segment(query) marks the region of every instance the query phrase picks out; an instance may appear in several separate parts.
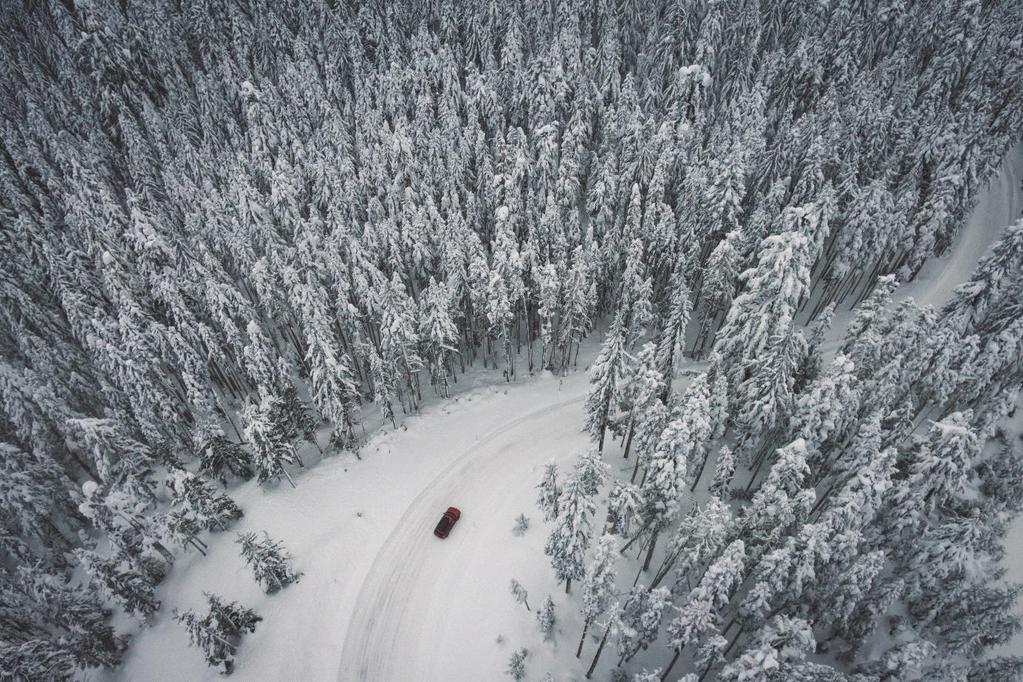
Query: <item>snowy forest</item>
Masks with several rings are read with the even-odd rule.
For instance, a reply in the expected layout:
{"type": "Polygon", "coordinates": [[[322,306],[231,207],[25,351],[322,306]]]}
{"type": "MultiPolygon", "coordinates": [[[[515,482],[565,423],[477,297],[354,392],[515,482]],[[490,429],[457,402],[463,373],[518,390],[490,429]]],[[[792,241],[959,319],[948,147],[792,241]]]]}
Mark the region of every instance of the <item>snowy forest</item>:
{"type": "MultiPolygon", "coordinates": [[[[225,543],[263,593],[290,592],[316,577],[279,540],[263,532],[234,532],[248,510],[233,498],[240,485],[301,499],[304,473],[336,457],[358,469],[375,430],[397,432],[428,403],[451,404],[472,371],[511,391],[542,374],[586,386],[572,430],[586,433],[591,445],[532,477],[529,503],[544,544],[534,557],[560,586],[557,621],[578,623],[547,656],[561,661],[540,671],[536,652],[506,649],[490,679],[627,680],[1008,682],[1023,679],[1023,653],[1005,647],[1021,630],[1020,586],[1004,579],[1005,534],[1023,504],[1023,442],[1000,426],[1014,414],[1023,386],[1023,220],[1009,227],[944,303],[930,306],[896,293],[954,245],[983,189],[1023,136],[1023,5],[1014,0],[568,0],[342,2],[334,0],[10,0],[0,10],[0,679],[37,680],[112,674],[151,622],[172,620],[197,650],[177,650],[228,674],[272,617],[210,591],[200,611],[170,609],[161,583],[225,543]]],[[[555,626],[554,601],[540,593],[529,615],[548,635],[555,626]]],[[[525,614],[527,587],[504,577],[492,586],[525,614]]]]}

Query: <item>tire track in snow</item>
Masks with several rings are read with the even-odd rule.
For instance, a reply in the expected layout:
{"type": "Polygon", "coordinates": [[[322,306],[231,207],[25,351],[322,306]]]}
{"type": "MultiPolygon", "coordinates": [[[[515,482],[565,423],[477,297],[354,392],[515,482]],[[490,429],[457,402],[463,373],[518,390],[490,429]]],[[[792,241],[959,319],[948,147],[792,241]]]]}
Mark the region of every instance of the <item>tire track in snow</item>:
{"type": "MultiPolygon", "coordinates": [[[[459,500],[486,492],[479,489],[488,483],[500,484],[502,466],[510,463],[529,472],[528,457],[508,456],[516,445],[524,443],[523,450],[528,450],[536,432],[525,433],[498,448],[494,443],[525,425],[552,420],[563,431],[561,411],[585,400],[583,394],[532,411],[484,434],[434,477],[409,505],[379,550],[364,581],[347,633],[339,669],[339,681],[428,679],[421,666],[433,658],[427,639],[417,628],[417,618],[436,631],[441,631],[452,603],[441,603],[442,581],[456,583],[471,576],[461,575],[478,549],[470,542],[472,530],[479,521],[490,518],[481,506],[477,514],[459,500]],[[464,515],[448,539],[441,543],[432,536],[432,528],[443,509],[450,504],[461,505],[464,515]],[[479,486],[474,490],[463,487],[471,482],[470,475],[479,486]],[[401,668],[411,668],[415,673],[399,673],[401,668]]],[[[573,428],[566,430],[573,436],[578,434],[577,421],[573,419],[573,428]]],[[[542,462],[550,456],[543,450],[536,458],[542,462]]]]}

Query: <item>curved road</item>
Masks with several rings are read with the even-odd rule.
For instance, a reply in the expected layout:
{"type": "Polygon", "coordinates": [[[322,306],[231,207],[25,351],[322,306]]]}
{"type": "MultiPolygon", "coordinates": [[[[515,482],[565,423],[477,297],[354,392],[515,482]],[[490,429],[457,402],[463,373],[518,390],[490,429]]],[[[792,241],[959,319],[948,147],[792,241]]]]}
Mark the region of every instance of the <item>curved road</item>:
{"type": "Polygon", "coordinates": [[[361,589],[343,649],[339,679],[344,682],[360,680],[381,681],[427,679],[483,679],[495,675],[492,668],[473,671],[474,664],[493,665],[466,653],[480,647],[482,637],[492,638],[494,634],[482,632],[480,621],[513,603],[505,588],[516,565],[537,550],[533,546],[539,534],[539,521],[534,519],[530,543],[516,538],[509,532],[518,513],[533,514],[534,488],[546,461],[571,458],[589,442],[579,430],[586,383],[571,381],[575,396],[525,414],[481,437],[434,478],[409,505],[377,555],[361,589]],[[458,506],[464,514],[445,542],[431,535],[441,511],[450,505],[458,506]],[[458,607],[458,618],[446,617],[454,605],[458,607]]]}

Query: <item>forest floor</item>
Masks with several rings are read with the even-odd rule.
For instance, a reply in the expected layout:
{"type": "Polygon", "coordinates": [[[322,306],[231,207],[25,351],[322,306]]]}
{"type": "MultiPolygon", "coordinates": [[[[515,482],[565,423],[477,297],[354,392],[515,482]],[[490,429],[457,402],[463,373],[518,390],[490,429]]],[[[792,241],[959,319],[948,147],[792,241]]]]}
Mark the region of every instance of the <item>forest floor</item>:
{"type": "MultiPolygon", "coordinates": [[[[204,589],[252,607],[265,619],[241,646],[234,678],[242,680],[370,681],[501,680],[511,652],[526,646],[528,679],[539,680],[548,670],[560,681],[581,679],[596,646],[588,640],[580,662],[573,659],[581,628],[578,588],[568,595],[555,582],[542,549],[548,532],[533,501],[544,464],[554,459],[563,471],[590,442],[580,430],[588,384],[586,371],[600,341],[595,333],[583,350],[578,369],[562,379],[544,371],[507,385],[496,370],[469,369],[448,401],[434,400],[394,430],[388,425],[374,432],[360,451],[361,462],[350,453],[328,456],[296,477],[297,491],[284,485],[264,490],[250,481],[230,491],[246,515],[231,531],[209,537],[209,557],[191,553],[180,558],[159,591],[165,605],[152,626],[139,632],[124,664],[111,677],[128,680],[216,680],[171,614],[173,608],[200,607],[204,589]],[[239,555],[233,532],[266,531],[290,550],[304,575],[300,582],[272,596],[263,595],[239,555]],[[555,639],[544,642],[534,615],[549,593],[555,599],[557,620],[555,639]],[[431,529],[448,505],[460,506],[463,516],[446,541],[435,539],[431,529]],[[529,591],[530,613],[512,598],[508,585],[514,577],[529,591]],[[520,512],[532,520],[522,537],[511,531],[520,512]]],[[[981,197],[966,227],[943,257],[928,263],[918,279],[900,289],[899,297],[912,296],[920,303],[941,304],[1022,210],[1023,148],[1017,146],[981,197]]],[[[1023,523],[1015,523],[1008,538],[1008,578],[1023,581],[1023,523]]],[[[633,662],[630,671],[664,665],[669,657],[666,647],[656,644],[633,662]]],[[[614,474],[628,479],[632,466],[613,441],[604,454],[614,474]]],[[[640,566],[633,551],[619,565],[619,587],[626,591],[640,566]]],[[[610,641],[594,679],[604,680],[618,658],[610,641]]],[[[828,350],[834,352],[849,315],[839,314],[828,350]]],[[[594,522],[599,532],[603,509],[594,522]]],[[[1022,638],[1012,648],[1023,652],[1022,638]]]]}

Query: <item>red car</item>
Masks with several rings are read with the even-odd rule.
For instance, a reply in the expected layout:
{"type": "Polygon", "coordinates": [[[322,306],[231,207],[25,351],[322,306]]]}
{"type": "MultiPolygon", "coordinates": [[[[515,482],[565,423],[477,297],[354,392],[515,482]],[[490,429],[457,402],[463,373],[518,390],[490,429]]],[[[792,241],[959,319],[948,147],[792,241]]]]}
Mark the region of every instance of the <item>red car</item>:
{"type": "Polygon", "coordinates": [[[434,529],[434,535],[442,539],[447,537],[451,529],[459,519],[461,514],[460,510],[455,507],[449,507],[444,513],[434,529]]]}

